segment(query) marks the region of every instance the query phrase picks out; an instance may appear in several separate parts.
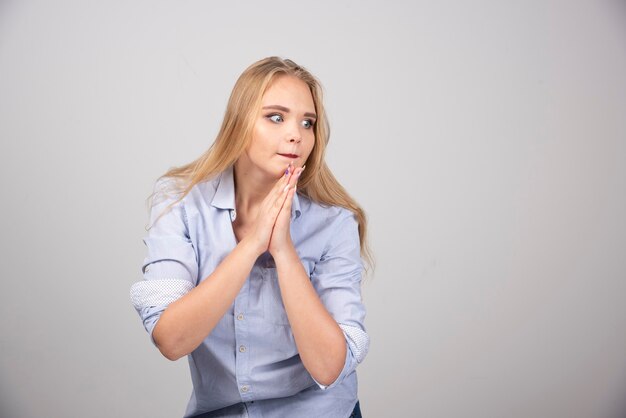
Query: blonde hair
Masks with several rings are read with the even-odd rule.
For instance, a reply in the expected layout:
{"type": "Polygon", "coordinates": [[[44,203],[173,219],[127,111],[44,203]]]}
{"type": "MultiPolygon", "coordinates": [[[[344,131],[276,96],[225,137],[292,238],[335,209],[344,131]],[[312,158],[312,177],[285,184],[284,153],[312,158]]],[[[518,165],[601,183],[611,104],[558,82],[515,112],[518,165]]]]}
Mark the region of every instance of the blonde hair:
{"type": "Polygon", "coordinates": [[[288,75],[297,77],[308,85],[314,102],[317,120],[314,126],[315,141],[314,146],[306,162],[306,168],[297,182],[299,193],[322,205],[339,206],[347,209],[354,213],[358,222],[361,256],[366,260],[366,268],[373,267],[374,261],[367,240],[367,219],[364,211],[339,183],[333,175],[324,160],[325,152],[329,140],[330,130],[323,104],[323,95],[321,83],[308,71],[291,60],[273,56],[258,61],[249,66],[239,77],[231,93],[221,127],[213,144],[197,159],[183,166],[171,168],[158,179],[169,178],[176,180],[181,195],[171,206],[184,198],[196,184],[212,178],[228,168],[245,152],[251,140],[253,128],[262,104],[263,94],[277,77],[288,75]]]}

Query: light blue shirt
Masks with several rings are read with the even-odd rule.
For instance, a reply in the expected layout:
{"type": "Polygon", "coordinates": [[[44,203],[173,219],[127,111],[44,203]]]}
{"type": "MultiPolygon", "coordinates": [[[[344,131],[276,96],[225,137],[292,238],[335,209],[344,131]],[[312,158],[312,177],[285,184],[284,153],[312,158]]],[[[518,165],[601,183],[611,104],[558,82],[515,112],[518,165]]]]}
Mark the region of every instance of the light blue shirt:
{"type": "MultiPolygon", "coordinates": [[[[363,361],[369,348],[369,339],[364,326],[365,310],[361,296],[362,265],[357,222],[352,212],[342,207],[318,205],[305,196],[296,194],[292,205],[291,236],[301,261],[322,303],[344,332],[347,353],[343,369],[335,382],[326,387],[315,381],[302,363],[282,300],[275,265],[270,254],[266,252],[258,258],[234,302],[212,331],[188,357],[193,389],[184,417],[216,410],[215,416],[224,417],[276,418],[291,417],[347,418],[358,400],[356,366],[363,361]]],[[[154,344],[152,332],[162,313],[168,305],[188,292],[208,277],[237,244],[232,225],[236,216],[233,172],[232,167],[214,178],[197,184],[183,200],[175,205],[155,223],[156,219],[178,195],[163,193],[171,180],[163,179],[155,183],[155,196],[150,218],[151,228],[143,241],[148,248],[142,267],[144,280],[131,285],[131,300],[154,344]]]]}

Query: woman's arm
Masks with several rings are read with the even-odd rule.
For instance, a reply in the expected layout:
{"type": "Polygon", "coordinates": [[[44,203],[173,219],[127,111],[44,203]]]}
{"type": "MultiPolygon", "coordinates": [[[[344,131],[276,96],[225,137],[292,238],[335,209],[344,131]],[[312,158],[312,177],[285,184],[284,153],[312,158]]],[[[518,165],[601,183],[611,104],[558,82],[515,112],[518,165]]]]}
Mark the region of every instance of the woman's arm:
{"type": "Polygon", "coordinates": [[[274,255],[282,298],[302,362],[311,375],[317,382],[327,386],[336,380],[343,369],[346,357],[346,340],[341,329],[322,303],[305,270],[294,247],[274,255]]]}
{"type": "Polygon", "coordinates": [[[235,299],[260,254],[251,240],[244,239],[237,246],[204,281],[179,299],[170,304],[162,314],[153,331],[153,338],[161,353],[170,360],[174,361],[192,352],[211,332],[224,315],[235,299]]]}
{"type": "Polygon", "coordinates": [[[297,180],[305,167],[301,167],[295,171],[285,203],[277,217],[269,245],[269,250],[273,257],[276,265],[280,290],[284,306],[294,335],[294,339],[303,364],[317,383],[327,386],[334,382],[341,373],[344,367],[347,354],[346,341],[343,332],[336,321],[329,313],[321,301],[302,264],[291,239],[290,228],[292,202],[297,180]]]}

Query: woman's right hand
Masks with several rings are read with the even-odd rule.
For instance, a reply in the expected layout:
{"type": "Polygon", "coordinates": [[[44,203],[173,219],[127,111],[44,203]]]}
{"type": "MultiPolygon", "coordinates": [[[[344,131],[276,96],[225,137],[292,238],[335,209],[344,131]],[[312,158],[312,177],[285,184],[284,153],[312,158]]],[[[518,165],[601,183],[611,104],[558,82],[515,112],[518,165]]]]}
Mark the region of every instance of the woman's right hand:
{"type": "Polygon", "coordinates": [[[254,225],[250,232],[242,241],[250,244],[259,255],[268,250],[273,229],[278,215],[286,199],[290,181],[295,170],[291,163],[286,170],[283,176],[279,179],[260,205],[254,225]]]}

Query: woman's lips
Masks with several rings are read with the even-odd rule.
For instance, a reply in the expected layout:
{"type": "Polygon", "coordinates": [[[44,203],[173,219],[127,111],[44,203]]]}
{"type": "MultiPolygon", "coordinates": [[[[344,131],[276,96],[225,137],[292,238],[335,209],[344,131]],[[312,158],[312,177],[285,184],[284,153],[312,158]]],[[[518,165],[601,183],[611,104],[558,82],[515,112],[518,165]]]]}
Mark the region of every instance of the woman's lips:
{"type": "Polygon", "coordinates": [[[283,154],[279,153],[277,154],[288,158],[294,159],[299,157],[297,156],[299,155],[291,154],[283,154]]]}

